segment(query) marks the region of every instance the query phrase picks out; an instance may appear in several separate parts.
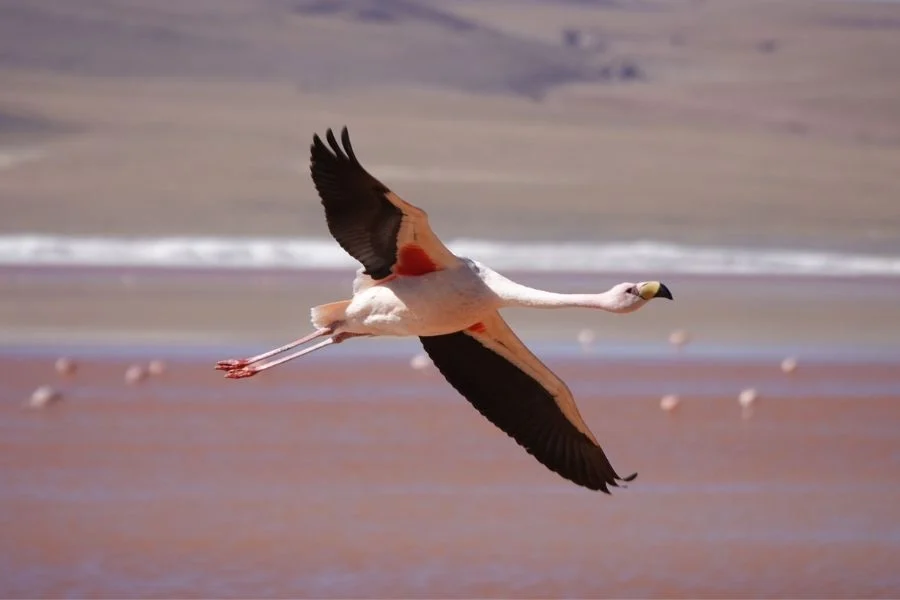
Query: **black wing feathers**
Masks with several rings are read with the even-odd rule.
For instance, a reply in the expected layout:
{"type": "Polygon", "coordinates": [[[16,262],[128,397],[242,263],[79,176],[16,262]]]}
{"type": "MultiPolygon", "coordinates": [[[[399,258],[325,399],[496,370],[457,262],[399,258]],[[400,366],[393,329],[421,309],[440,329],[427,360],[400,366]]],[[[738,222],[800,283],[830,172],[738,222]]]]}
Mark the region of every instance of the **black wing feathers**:
{"type": "Polygon", "coordinates": [[[617,481],[631,481],[636,475],[620,478],[609,462],[602,449],[576,428],[564,415],[549,392],[539,383],[515,365],[482,344],[466,332],[457,332],[452,334],[419,338],[426,351],[448,382],[474,406],[486,418],[517,441],[524,449],[551,470],[581,486],[608,493],[608,486],[618,486],[617,481]]]}
{"type": "Polygon", "coordinates": [[[388,276],[397,258],[397,238],[404,213],[387,199],[388,188],[368,173],[361,165],[357,159],[351,145],[347,128],[343,127],[340,145],[330,128],[326,134],[327,147],[318,135],[314,136],[311,148],[311,175],[324,207],[329,230],[338,243],[352,256],[364,266],[366,273],[374,279],[381,279],[388,276]]]}

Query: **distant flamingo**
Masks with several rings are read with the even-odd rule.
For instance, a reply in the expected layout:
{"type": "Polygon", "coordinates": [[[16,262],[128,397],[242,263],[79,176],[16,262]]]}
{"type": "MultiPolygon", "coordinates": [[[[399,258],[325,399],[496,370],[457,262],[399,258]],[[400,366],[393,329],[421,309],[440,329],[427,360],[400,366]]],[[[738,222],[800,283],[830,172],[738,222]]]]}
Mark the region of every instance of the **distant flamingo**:
{"type": "Polygon", "coordinates": [[[662,397],[660,401],[660,407],[663,411],[668,412],[672,412],[676,410],[679,406],[681,401],[678,395],[673,394],[669,394],[662,397]]]}
{"type": "Polygon", "coordinates": [[[63,397],[62,393],[58,390],[48,385],[43,385],[35,390],[25,405],[26,408],[33,409],[43,409],[61,401],[63,397]]]}
{"type": "Polygon", "coordinates": [[[742,410],[742,418],[747,419],[752,418],[755,404],[760,396],[755,388],[746,388],[739,393],[738,400],[742,410]]]}
{"type": "Polygon", "coordinates": [[[65,357],[60,357],[55,362],[54,367],[58,374],[65,376],[73,376],[77,373],[78,367],[77,363],[72,359],[65,357]]]}
{"type": "Polygon", "coordinates": [[[323,203],[329,230],[340,245],[363,265],[353,282],[353,298],[314,307],[311,311],[314,332],[289,344],[250,358],[217,362],[217,369],[226,371],[226,378],[245,378],[327,346],[361,336],[419,336],[425,350],[447,381],[490,421],[513,438],[546,467],[581,486],[604,491],[636,476],[619,478],[579,412],[567,386],[528,350],[496,311],[505,307],[559,308],[587,307],[621,314],[638,310],[654,297],[673,298],[667,287],[659,282],[622,283],[600,294],[563,294],[539,290],[515,283],[477,261],[454,255],[432,232],[425,212],[401,199],[362,167],[351,146],[347,128],[343,128],[340,146],[331,130],[326,131],[327,147],[316,134],[311,147],[311,176],[323,203]],[[324,340],[304,349],[270,360],[265,360],[322,336],[324,340]]]}
{"type": "Polygon", "coordinates": [[[787,357],[782,361],[780,366],[782,371],[786,374],[791,374],[797,369],[798,363],[797,359],[794,357],[787,357]]]}

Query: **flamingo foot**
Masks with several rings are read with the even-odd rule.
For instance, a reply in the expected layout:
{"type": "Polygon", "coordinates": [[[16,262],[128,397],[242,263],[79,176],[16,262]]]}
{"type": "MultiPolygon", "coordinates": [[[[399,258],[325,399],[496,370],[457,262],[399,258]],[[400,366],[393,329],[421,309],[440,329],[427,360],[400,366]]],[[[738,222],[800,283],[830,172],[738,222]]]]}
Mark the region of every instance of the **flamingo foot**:
{"type": "Polygon", "coordinates": [[[235,379],[239,379],[251,377],[259,373],[260,371],[252,367],[244,366],[245,367],[233,368],[228,370],[225,375],[226,378],[235,379]]]}
{"type": "Polygon", "coordinates": [[[218,361],[216,365],[215,370],[229,371],[245,367],[250,363],[247,359],[230,359],[226,360],[218,361]]]}

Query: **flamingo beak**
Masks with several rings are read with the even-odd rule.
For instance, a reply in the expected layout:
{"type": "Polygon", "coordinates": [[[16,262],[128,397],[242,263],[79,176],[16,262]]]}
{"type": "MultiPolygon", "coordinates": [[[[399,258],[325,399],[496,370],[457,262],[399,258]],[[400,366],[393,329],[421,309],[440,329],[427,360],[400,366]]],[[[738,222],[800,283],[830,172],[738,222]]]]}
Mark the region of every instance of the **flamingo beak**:
{"type": "Polygon", "coordinates": [[[657,281],[643,282],[639,287],[640,291],[640,296],[645,300],[649,300],[653,298],[664,298],[672,300],[673,296],[667,286],[657,281]]]}

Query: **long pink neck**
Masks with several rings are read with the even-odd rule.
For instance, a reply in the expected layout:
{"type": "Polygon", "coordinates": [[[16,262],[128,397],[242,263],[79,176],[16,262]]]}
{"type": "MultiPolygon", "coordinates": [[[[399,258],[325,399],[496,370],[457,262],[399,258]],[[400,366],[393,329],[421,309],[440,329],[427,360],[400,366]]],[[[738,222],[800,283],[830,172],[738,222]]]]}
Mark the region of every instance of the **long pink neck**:
{"type": "Polygon", "coordinates": [[[618,312],[619,308],[611,291],[594,294],[571,294],[550,292],[522,285],[504,278],[491,287],[500,299],[503,307],[522,307],[554,309],[579,307],[605,310],[611,312],[618,312]]]}

